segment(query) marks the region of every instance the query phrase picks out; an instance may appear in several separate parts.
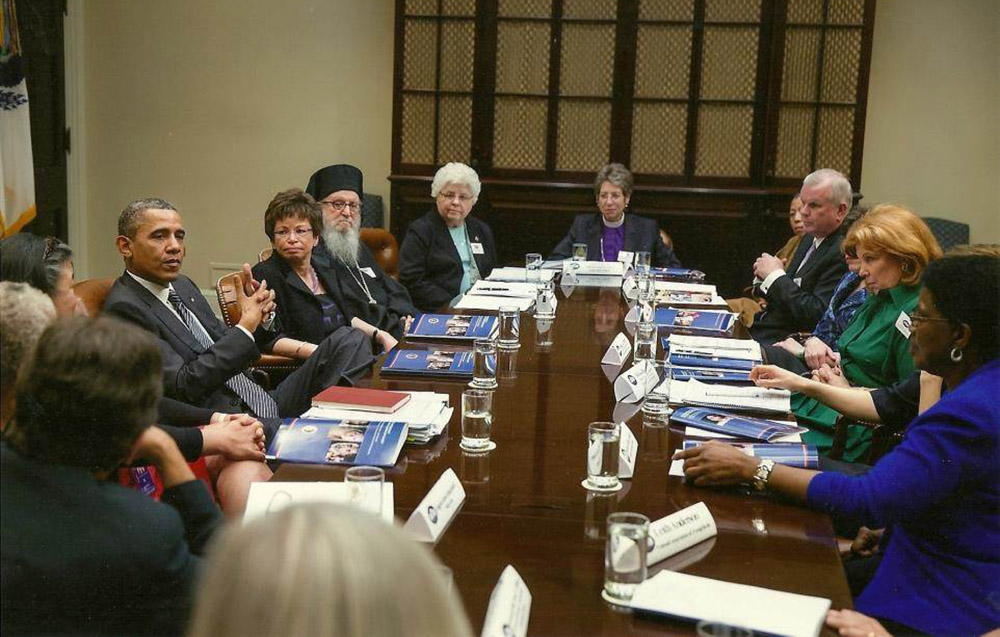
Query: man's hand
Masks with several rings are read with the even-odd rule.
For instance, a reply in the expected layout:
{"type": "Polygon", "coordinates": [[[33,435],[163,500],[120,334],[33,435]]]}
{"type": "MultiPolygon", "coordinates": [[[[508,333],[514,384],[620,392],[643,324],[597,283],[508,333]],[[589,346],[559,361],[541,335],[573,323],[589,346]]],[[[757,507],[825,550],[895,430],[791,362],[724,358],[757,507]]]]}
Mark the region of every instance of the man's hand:
{"type": "Polygon", "coordinates": [[[684,476],[698,486],[718,486],[736,484],[750,481],[755,475],[759,459],[747,455],[734,446],[716,441],[709,441],[704,444],[674,454],[673,459],[684,459],[684,476]]]}
{"type": "Polygon", "coordinates": [[[264,460],[266,449],[265,445],[263,424],[253,417],[246,414],[234,414],[219,422],[206,426],[201,430],[204,438],[203,455],[209,455],[220,454],[231,460],[264,460]]]}
{"type": "Polygon", "coordinates": [[[128,459],[129,463],[145,461],[155,466],[161,477],[165,489],[195,479],[194,475],[173,439],[165,432],[154,425],[147,428],[136,441],[128,459]]]}
{"type": "Polygon", "coordinates": [[[793,338],[787,338],[774,344],[774,345],[783,349],[798,357],[803,353],[804,349],[802,345],[793,338]]]}
{"type": "Polygon", "coordinates": [[[769,274],[774,271],[784,267],[781,259],[767,253],[762,253],[760,257],[754,262],[753,267],[754,275],[762,281],[766,279],[769,274]]]}
{"type": "Polygon", "coordinates": [[[850,550],[853,555],[861,557],[870,557],[878,552],[880,540],[884,532],[884,529],[878,529],[874,530],[861,526],[856,537],[852,542],[850,550]]]}
{"type": "Polygon", "coordinates": [[[839,361],[839,356],[824,342],[820,339],[814,336],[806,340],[804,348],[804,356],[806,363],[810,369],[818,369],[825,364],[831,367],[836,367],[839,361]]]}
{"type": "Polygon", "coordinates": [[[827,626],[838,631],[838,634],[847,637],[892,637],[877,620],[852,610],[829,610],[825,621],[827,626]]]}
{"type": "Polygon", "coordinates": [[[259,284],[258,288],[252,295],[247,295],[243,286],[236,286],[236,297],[241,309],[241,317],[239,323],[252,334],[273,309],[274,292],[268,289],[266,281],[259,284]]]}
{"type": "Polygon", "coordinates": [[[403,334],[408,333],[414,319],[413,316],[408,315],[400,319],[403,325],[403,334]]]}
{"type": "Polygon", "coordinates": [[[256,281],[252,273],[251,267],[248,263],[244,263],[242,267],[241,277],[243,281],[244,289],[245,294],[249,296],[256,292],[260,285],[260,282],[256,281]]]}

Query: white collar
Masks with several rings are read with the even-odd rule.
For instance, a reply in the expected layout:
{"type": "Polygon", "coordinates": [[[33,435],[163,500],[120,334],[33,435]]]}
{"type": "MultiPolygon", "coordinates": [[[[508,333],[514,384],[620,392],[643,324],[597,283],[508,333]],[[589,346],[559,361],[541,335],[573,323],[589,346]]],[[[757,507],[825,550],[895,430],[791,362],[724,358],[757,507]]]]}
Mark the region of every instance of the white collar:
{"type": "Polygon", "coordinates": [[[601,219],[604,226],[610,228],[617,228],[623,225],[625,220],[625,215],[624,210],[621,216],[618,221],[612,222],[607,221],[601,212],[601,219]]]}
{"type": "Polygon", "coordinates": [[[159,300],[169,306],[169,292],[172,288],[172,285],[164,286],[145,279],[126,269],[126,273],[129,275],[143,287],[159,300]]]}

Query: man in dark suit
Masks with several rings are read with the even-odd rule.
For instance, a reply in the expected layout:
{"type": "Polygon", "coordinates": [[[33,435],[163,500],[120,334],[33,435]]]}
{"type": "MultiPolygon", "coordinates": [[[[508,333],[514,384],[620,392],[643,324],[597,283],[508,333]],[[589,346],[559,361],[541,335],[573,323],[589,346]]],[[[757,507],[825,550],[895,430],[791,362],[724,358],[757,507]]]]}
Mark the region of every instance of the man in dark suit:
{"type": "MultiPolygon", "coordinates": [[[[368,370],[373,360],[367,338],[360,331],[345,327],[331,334],[306,361],[271,392],[267,392],[245,371],[262,354],[253,335],[273,310],[273,294],[265,285],[254,282],[246,265],[245,288],[236,287],[242,314],[239,324],[228,329],[216,318],[195,284],[182,274],[185,232],[180,215],[172,205],[160,199],[143,199],[128,204],[119,217],[117,246],[125,261],[127,271],[116,281],[105,304],[105,311],[136,324],[158,336],[163,354],[165,394],[177,400],[223,412],[246,412],[260,418],[295,417],[310,408],[311,398],[325,387],[354,379],[368,370]]],[[[258,334],[262,342],[272,339],[258,334]]]]}
{"type": "Polygon", "coordinates": [[[550,259],[565,259],[571,257],[574,243],[587,244],[587,259],[591,261],[618,261],[619,251],[636,252],[650,252],[652,267],[681,267],[680,263],[673,251],[661,238],[659,229],[653,220],[638,216],[628,210],[634,181],[631,172],[621,164],[612,163],[605,166],[598,172],[594,182],[594,193],[599,212],[579,215],[575,218],[568,234],[559,242],[550,255],[550,259]]]}
{"type": "Polygon", "coordinates": [[[389,333],[397,340],[401,339],[416,310],[406,289],[380,267],[369,249],[360,239],[360,213],[363,196],[363,176],[360,170],[350,165],[341,164],[324,167],[311,176],[306,190],[322,207],[324,224],[323,239],[313,252],[312,257],[335,272],[342,309],[348,316],[357,317],[381,330],[389,333]]]}
{"type": "Polygon", "coordinates": [[[842,224],[851,207],[852,193],[849,181],[840,173],[831,169],[820,169],[805,177],[800,195],[803,202],[801,214],[806,233],[785,270],[780,259],[765,252],[755,262],[753,268],[760,293],[766,300],[766,309],[757,313],[750,331],[753,338],[764,345],[770,345],[792,333],[812,331],[828,305],[836,286],[847,271],[846,261],[840,249],[846,230],[842,224]]]}
{"type": "Polygon", "coordinates": [[[185,631],[195,579],[205,544],[222,519],[203,484],[195,478],[171,437],[150,424],[156,416],[156,403],[162,391],[161,356],[154,338],[141,330],[113,318],[66,318],[47,328],[21,372],[17,389],[15,414],[0,445],[0,497],[1,507],[2,634],[181,634],[185,631]],[[137,457],[156,465],[164,486],[161,503],[107,480],[119,465],[137,457]]]}

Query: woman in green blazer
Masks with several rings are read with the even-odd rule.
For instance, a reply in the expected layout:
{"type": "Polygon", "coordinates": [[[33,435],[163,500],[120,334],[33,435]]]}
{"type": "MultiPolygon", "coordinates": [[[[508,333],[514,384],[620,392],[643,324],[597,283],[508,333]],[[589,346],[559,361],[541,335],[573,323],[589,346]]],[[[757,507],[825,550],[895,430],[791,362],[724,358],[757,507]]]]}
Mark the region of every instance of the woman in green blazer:
{"type": "MultiPolygon", "coordinates": [[[[838,341],[840,360],[836,367],[825,366],[814,372],[814,377],[830,384],[868,388],[884,387],[910,375],[915,368],[909,352],[910,315],[916,307],[921,274],[929,262],[942,254],[939,244],[923,220],[912,211],[898,205],[879,205],[850,228],[842,249],[855,251],[861,261],[860,276],[865,279],[871,295],[857,312],[838,341]]],[[[797,393],[792,398],[792,408],[800,424],[811,430],[803,435],[805,443],[817,445],[821,454],[827,453],[832,445],[837,412],[812,398],[797,393]]],[[[870,430],[862,425],[850,425],[842,459],[855,462],[864,456],[870,444],[870,430]]]]}

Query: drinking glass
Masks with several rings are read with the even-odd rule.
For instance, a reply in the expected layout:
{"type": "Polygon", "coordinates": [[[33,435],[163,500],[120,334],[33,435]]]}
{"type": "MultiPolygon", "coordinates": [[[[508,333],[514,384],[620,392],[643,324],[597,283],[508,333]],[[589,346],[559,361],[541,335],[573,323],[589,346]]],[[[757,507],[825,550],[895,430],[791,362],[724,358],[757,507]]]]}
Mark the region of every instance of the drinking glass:
{"type": "Polygon", "coordinates": [[[641,322],[637,327],[634,339],[634,346],[633,357],[636,362],[656,360],[656,341],[658,334],[657,325],[652,322],[641,322]]]}
{"type": "Polygon", "coordinates": [[[544,353],[549,352],[553,349],[554,343],[553,332],[554,334],[553,323],[551,319],[538,318],[536,322],[535,351],[544,353]]]}
{"type": "Polygon", "coordinates": [[[621,488],[621,483],[618,477],[618,471],[620,440],[620,433],[617,422],[592,422],[588,427],[588,452],[586,488],[598,491],[613,491],[621,488]]]}
{"type": "Polygon", "coordinates": [[[637,286],[637,304],[638,322],[653,321],[655,317],[656,301],[656,293],[654,280],[648,276],[644,277],[639,276],[636,280],[637,286]]]}
{"type": "Polygon", "coordinates": [[[647,251],[639,251],[635,253],[634,261],[636,274],[640,277],[649,277],[651,266],[651,253],[647,251]]]}
{"type": "Polygon", "coordinates": [[[538,283],[541,277],[542,255],[538,253],[527,253],[525,257],[526,281],[532,283],[538,283]]]}
{"type": "Polygon", "coordinates": [[[490,439],[492,416],[492,406],[493,392],[476,389],[464,390],[462,397],[461,440],[460,447],[466,451],[475,452],[481,452],[493,449],[497,446],[490,439]]]}
{"type": "Polygon", "coordinates": [[[344,480],[348,487],[349,498],[351,503],[360,508],[380,516],[382,516],[384,472],[381,468],[369,466],[354,466],[347,469],[344,480]]]}
{"type": "Polygon", "coordinates": [[[554,284],[551,280],[539,282],[537,290],[534,317],[541,319],[550,319],[555,317],[555,305],[554,284]]]}
{"type": "Polygon", "coordinates": [[[514,306],[501,306],[498,311],[499,331],[497,346],[502,349],[517,349],[520,347],[519,336],[519,319],[520,313],[518,308],[514,306]]]}
{"type": "Polygon", "coordinates": [[[669,397],[670,386],[672,379],[672,367],[669,362],[652,360],[646,363],[648,372],[656,375],[656,383],[653,389],[646,396],[642,406],[642,412],[648,416],[654,416],[665,421],[670,416],[669,397]]]}
{"type": "Polygon", "coordinates": [[[479,389],[492,389],[497,387],[496,372],[496,344],[490,340],[476,340],[474,344],[473,373],[473,378],[468,386],[479,389]]]}
{"type": "Polygon", "coordinates": [[[572,261],[586,261],[588,257],[588,248],[587,244],[583,243],[574,243],[572,250],[572,261]]]}
{"type": "Polygon", "coordinates": [[[627,512],[611,513],[607,518],[607,535],[605,557],[605,576],[603,598],[614,603],[627,604],[631,599],[637,586],[645,580],[647,575],[647,541],[650,521],[648,517],[642,514],[627,512]]]}

